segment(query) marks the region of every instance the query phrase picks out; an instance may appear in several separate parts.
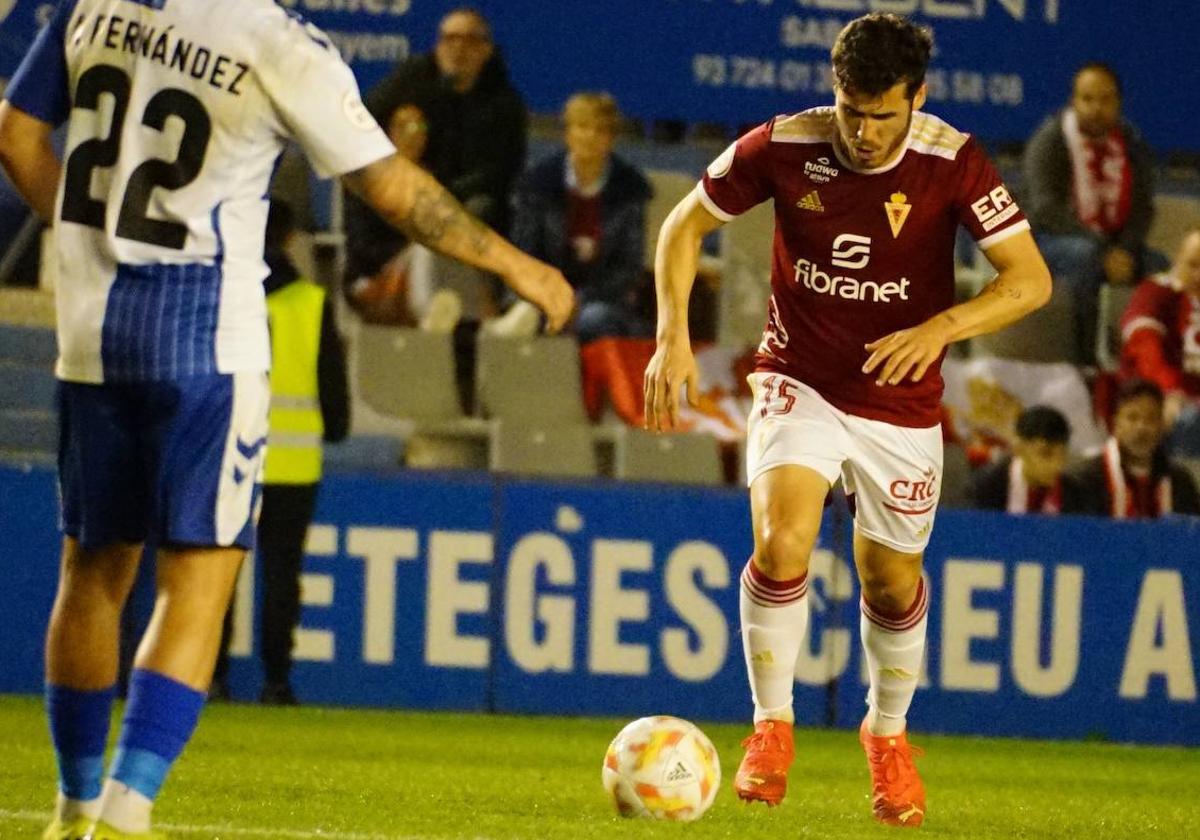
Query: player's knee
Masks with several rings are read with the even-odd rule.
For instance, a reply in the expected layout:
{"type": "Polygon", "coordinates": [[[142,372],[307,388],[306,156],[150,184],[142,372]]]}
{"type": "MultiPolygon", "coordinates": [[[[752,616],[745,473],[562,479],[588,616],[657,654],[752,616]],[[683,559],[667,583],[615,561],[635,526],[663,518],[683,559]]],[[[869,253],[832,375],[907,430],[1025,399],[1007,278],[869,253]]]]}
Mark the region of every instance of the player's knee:
{"type": "Polygon", "coordinates": [[[865,572],[861,575],[863,598],[875,609],[890,613],[899,613],[908,609],[916,598],[920,572],[919,568],[913,570],[893,568],[885,571],[865,572]]]}
{"type": "Polygon", "coordinates": [[[776,580],[789,580],[806,573],[811,553],[816,543],[817,529],[788,524],[770,525],[764,528],[754,559],[755,564],[769,577],[776,580]]]}
{"type": "Polygon", "coordinates": [[[72,611],[100,609],[121,609],[136,577],[140,549],[123,546],[113,546],[97,550],[84,550],[71,541],[64,551],[63,573],[60,588],[60,596],[72,611]]]}

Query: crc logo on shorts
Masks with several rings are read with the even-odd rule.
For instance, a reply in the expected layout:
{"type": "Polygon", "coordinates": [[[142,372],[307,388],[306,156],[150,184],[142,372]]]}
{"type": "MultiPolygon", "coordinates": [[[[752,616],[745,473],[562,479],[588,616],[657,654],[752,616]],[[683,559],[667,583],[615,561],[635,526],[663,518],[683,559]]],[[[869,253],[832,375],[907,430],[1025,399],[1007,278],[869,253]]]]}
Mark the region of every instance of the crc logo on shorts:
{"type": "Polygon", "coordinates": [[[862,269],[868,265],[870,259],[871,237],[852,234],[841,234],[833,241],[831,262],[835,266],[850,269],[862,269]]]}
{"type": "Polygon", "coordinates": [[[884,501],[884,506],[893,511],[905,515],[919,515],[927,513],[935,507],[940,483],[934,470],[931,466],[915,479],[895,479],[888,485],[890,501],[884,501]]]}

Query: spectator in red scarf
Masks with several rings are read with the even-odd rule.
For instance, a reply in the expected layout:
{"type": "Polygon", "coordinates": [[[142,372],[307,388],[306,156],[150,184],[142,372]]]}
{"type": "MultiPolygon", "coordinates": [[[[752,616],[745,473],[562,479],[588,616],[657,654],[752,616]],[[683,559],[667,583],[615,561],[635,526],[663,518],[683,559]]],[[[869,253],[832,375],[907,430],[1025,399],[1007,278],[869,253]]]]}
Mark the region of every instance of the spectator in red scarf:
{"type": "Polygon", "coordinates": [[[1066,418],[1056,409],[1046,406],[1034,406],[1022,412],[1017,420],[1013,454],[979,470],[973,478],[971,486],[972,505],[981,509],[1001,510],[1013,514],[1036,514],[1051,515],[1082,512],[1083,500],[1078,486],[1072,477],[1064,474],[1068,453],[1070,427],[1066,418]]]}
{"type": "Polygon", "coordinates": [[[1159,386],[1148,380],[1136,378],[1124,381],[1118,389],[1111,426],[1112,434],[1100,455],[1082,464],[1075,474],[1085,496],[1084,512],[1116,519],[1155,518],[1169,514],[1200,515],[1200,501],[1194,481],[1186,468],[1169,461],[1162,444],[1165,436],[1164,395],[1159,386]]]}
{"type": "Polygon", "coordinates": [[[1139,284],[1122,318],[1122,338],[1121,369],[1124,376],[1145,378],[1157,384],[1165,394],[1164,412],[1166,424],[1171,433],[1168,448],[1175,454],[1190,457],[1200,456],[1200,228],[1195,228],[1183,238],[1170,271],[1148,277],[1139,284]]]}
{"type": "Polygon", "coordinates": [[[1155,186],[1154,155],[1131,124],[1121,116],[1122,92],[1119,78],[1111,66],[1092,61],[1076,71],[1070,103],[1063,111],[1048,118],[1027,143],[1023,164],[1024,206],[1054,280],[1070,290],[1076,303],[1077,360],[1080,364],[1094,361],[1098,289],[1102,283],[1129,284],[1148,272],[1165,269],[1166,258],[1145,248],[1145,239],[1152,223],[1155,186]]]}

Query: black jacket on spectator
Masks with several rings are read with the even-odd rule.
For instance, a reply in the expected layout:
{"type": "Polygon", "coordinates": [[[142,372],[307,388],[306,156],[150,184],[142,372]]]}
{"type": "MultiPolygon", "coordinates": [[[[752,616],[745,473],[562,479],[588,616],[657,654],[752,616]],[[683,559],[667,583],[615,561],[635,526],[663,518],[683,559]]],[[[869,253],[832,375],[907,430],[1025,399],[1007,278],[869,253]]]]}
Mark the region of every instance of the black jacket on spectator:
{"type": "MultiPolygon", "coordinates": [[[[1008,506],[1009,476],[1012,456],[1007,456],[996,462],[980,468],[972,477],[970,487],[971,504],[975,509],[1006,511],[1008,506]]],[[[1062,477],[1060,513],[1067,514],[1084,512],[1085,504],[1084,495],[1075,477],[1065,472],[1062,477]]],[[[1039,511],[1028,511],[1036,515],[1039,511]]]]}
{"type": "Polygon", "coordinates": [[[357,278],[373,277],[408,244],[409,240],[404,234],[378,216],[372,208],[347,190],[344,194],[343,222],[346,239],[346,254],[344,291],[349,291],[357,278]]]}
{"type": "MultiPolygon", "coordinates": [[[[1176,514],[1200,515],[1200,495],[1189,471],[1180,465],[1171,463],[1161,449],[1155,456],[1152,478],[1156,481],[1165,474],[1170,476],[1172,492],[1172,512],[1176,514]]],[[[1086,514],[1109,517],[1111,507],[1103,457],[1097,456],[1084,462],[1072,472],[1082,492],[1083,506],[1081,512],[1086,514]]]]}
{"type": "Polygon", "coordinates": [[[581,302],[600,301],[629,304],[642,283],[645,235],[645,207],[654,191],[639,170],[614,155],[610,157],[607,181],[600,193],[602,235],[596,259],[582,264],[575,257],[568,235],[568,189],[565,181],[566,155],[564,151],[552,155],[532,168],[520,181],[514,197],[514,211],[511,238],[515,245],[530,254],[560,269],[579,294],[581,302]]]}
{"type": "MultiPolygon", "coordinates": [[[[1067,144],[1062,128],[1062,111],[1046,119],[1027,143],[1023,161],[1022,204],[1035,233],[1085,236],[1096,240],[1098,234],[1082,225],[1075,208],[1073,197],[1073,169],[1067,144]]],[[[1156,174],[1154,154],[1132,124],[1122,118],[1120,125],[1131,169],[1132,185],[1130,213],[1125,226],[1112,242],[1134,253],[1141,252],[1153,220],[1156,174]]]]}
{"type": "Polygon", "coordinates": [[[432,54],[418,55],[402,62],[366,96],[365,103],[377,120],[384,126],[396,108],[413,103],[423,111],[429,127],[428,142],[422,164],[458,199],[479,217],[502,232],[507,232],[509,193],[523,166],[526,152],[527,111],[522,98],[510,82],[504,62],[497,51],[483,68],[473,88],[464,94],[456,93],[440,74],[432,54]]]}

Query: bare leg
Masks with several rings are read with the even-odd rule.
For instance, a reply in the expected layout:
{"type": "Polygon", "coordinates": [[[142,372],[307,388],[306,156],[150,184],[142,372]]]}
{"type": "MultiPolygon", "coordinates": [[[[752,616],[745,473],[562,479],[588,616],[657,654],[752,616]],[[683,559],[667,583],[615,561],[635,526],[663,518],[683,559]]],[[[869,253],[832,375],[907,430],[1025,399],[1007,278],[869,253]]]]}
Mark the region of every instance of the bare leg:
{"type": "Polygon", "coordinates": [[[95,550],[84,550],[74,538],[65,537],[63,544],[59,586],[49,624],[46,643],[46,678],[49,683],[81,691],[91,691],[108,688],[114,684],[117,676],[120,617],[136,575],[142,547],[135,544],[118,544],[95,550]]]}
{"type": "Polygon", "coordinates": [[[754,703],[755,732],[744,743],[746,752],[734,780],[735,791],[742,800],[779,804],[786,793],[787,773],[794,756],[792,725],[794,718],[792,703],[796,660],[804,639],[808,617],[807,574],[809,558],[818,536],[824,499],[830,484],[818,473],[806,467],[791,465],[773,469],[755,478],[751,491],[755,552],[742,574],[739,600],[744,654],[754,703]]]}
{"type": "Polygon", "coordinates": [[[818,473],[804,466],[783,466],[759,475],[750,488],[755,551],[742,578],[741,607],[743,646],[754,699],[756,720],[767,719],[793,720],[791,705],[794,670],[807,623],[806,578],[809,560],[819,532],[824,500],[830,484],[818,473]]]}
{"type": "Polygon", "coordinates": [[[863,592],[861,631],[863,644],[870,669],[870,684],[868,726],[873,735],[893,735],[904,731],[906,715],[916,689],[925,648],[926,615],[928,600],[921,578],[923,554],[901,552],[873,541],[855,532],[855,557],[863,592]]]}
{"type": "Polygon", "coordinates": [[[116,544],[99,549],[84,550],[76,540],[67,536],[63,541],[59,585],[46,636],[46,708],[59,773],[55,820],[62,827],[81,819],[91,821],[98,815],[105,748],[109,732],[118,667],[121,614],[136,575],[142,547],[135,544],[116,544]]]}
{"type": "Polygon", "coordinates": [[[135,667],[161,674],[201,692],[207,692],[219,647],[224,618],[245,552],[242,548],[189,548],[160,550],[158,559],[157,596],[153,615],[137,651],[135,667]]]}
{"type": "Polygon", "coordinates": [[[224,617],[245,551],[239,548],[176,548],[159,550],[156,600],[153,616],[138,649],[122,731],[101,803],[101,820],[127,834],[148,831],[153,803],[170,768],[190,739],[202,709],[220,644],[224,617]]]}
{"type": "Polygon", "coordinates": [[[863,590],[861,629],[863,646],[870,674],[869,711],[860,728],[860,738],[872,777],[872,806],[875,818],[883,824],[916,827],[923,822],[926,805],[924,787],[914,762],[914,753],[907,739],[906,716],[919,680],[925,644],[928,597],[921,576],[922,554],[901,552],[855,533],[855,558],[863,590]]]}

